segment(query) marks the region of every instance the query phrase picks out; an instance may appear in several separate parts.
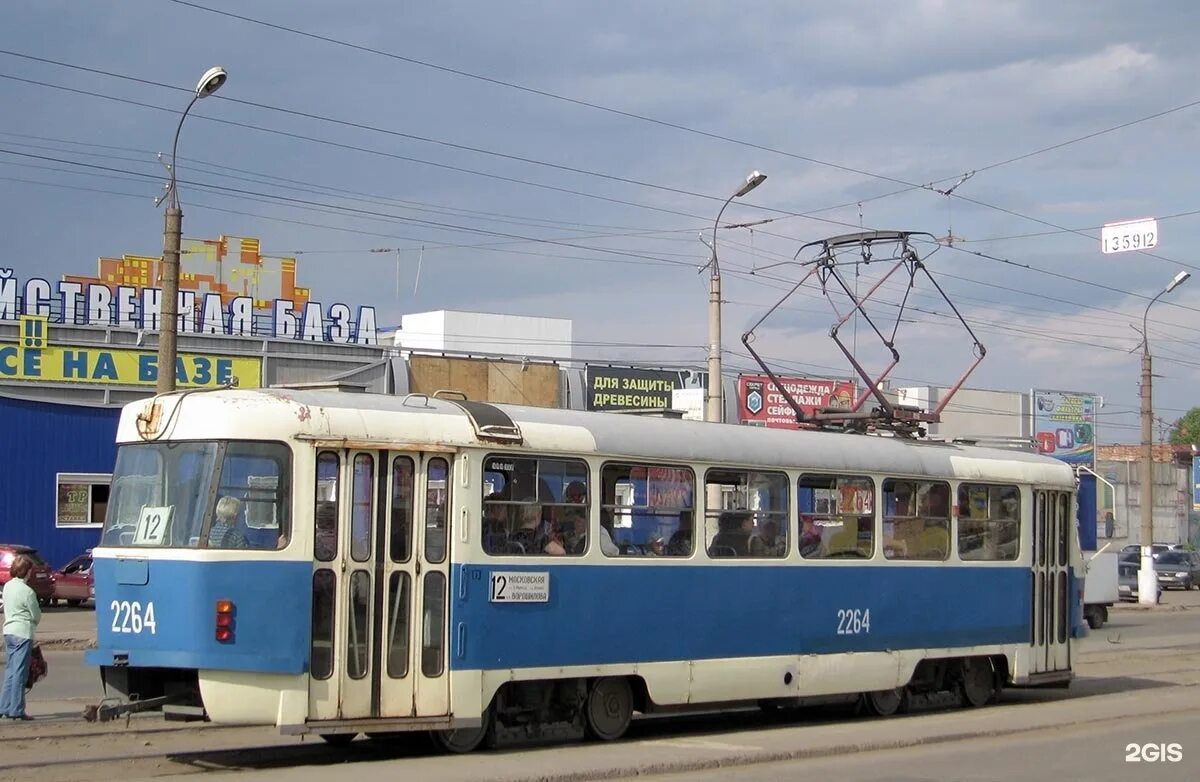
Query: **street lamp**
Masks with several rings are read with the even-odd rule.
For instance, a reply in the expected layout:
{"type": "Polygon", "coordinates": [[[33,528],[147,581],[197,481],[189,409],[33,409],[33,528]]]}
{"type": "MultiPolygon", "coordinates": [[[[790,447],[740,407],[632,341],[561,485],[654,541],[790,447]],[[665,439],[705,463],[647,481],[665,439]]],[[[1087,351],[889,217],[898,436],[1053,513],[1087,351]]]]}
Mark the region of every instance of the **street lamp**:
{"type": "Polygon", "coordinates": [[[1158,590],[1152,555],[1153,531],[1153,426],[1151,354],[1149,350],[1148,329],[1148,314],[1152,305],[1164,295],[1170,293],[1189,279],[1191,275],[1186,271],[1180,271],[1146,306],[1143,318],[1141,377],[1141,433],[1143,449],[1141,471],[1141,561],[1138,580],[1139,604],[1154,605],[1157,601],[1158,590]]]}
{"type": "Polygon", "coordinates": [[[166,194],[162,197],[168,200],[168,206],[165,212],[163,257],[161,267],[162,295],[160,305],[160,324],[158,345],[156,393],[161,394],[175,391],[176,371],[178,316],[178,288],[182,217],[177,191],[176,174],[176,157],[180,131],[187,116],[196,101],[214,94],[227,80],[227,72],[219,66],[211,68],[203,74],[196,87],[194,96],[181,116],[174,137],[169,173],[170,177],[166,194]]]}
{"type": "Polygon", "coordinates": [[[742,197],[758,186],[768,177],[764,174],[756,170],[750,173],[743,184],[725,201],[714,222],[710,267],[708,374],[705,413],[705,421],[721,422],[722,418],[722,404],[721,313],[721,282],[717,250],[717,231],[724,211],[733,199],[742,197]]]}

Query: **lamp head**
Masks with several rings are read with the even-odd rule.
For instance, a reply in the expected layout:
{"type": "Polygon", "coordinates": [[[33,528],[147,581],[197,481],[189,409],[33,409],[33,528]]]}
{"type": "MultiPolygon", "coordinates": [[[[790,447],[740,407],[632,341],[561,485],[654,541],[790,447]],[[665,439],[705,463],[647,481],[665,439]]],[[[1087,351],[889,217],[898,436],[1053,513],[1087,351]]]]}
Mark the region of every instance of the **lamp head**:
{"type": "Polygon", "coordinates": [[[744,184],[734,195],[734,197],[742,197],[761,184],[768,176],[756,170],[748,175],[744,184]]]}
{"type": "Polygon", "coordinates": [[[1170,293],[1189,279],[1191,275],[1190,272],[1184,271],[1180,271],[1167,286],[1165,292],[1170,293]]]}
{"type": "Polygon", "coordinates": [[[197,98],[204,98],[213,94],[224,84],[228,77],[227,73],[221,66],[214,66],[204,73],[197,84],[195,92],[197,98]]]}

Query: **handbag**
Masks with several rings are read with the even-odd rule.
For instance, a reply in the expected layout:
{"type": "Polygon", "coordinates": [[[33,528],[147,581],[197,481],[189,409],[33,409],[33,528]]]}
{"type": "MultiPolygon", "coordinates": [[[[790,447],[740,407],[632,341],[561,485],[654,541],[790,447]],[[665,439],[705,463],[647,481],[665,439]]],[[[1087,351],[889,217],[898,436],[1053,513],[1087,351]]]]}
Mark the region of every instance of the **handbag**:
{"type": "Polygon", "coordinates": [[[44,678],[48,672],[48,665],[42,652],[40,645],[35,643],[30,653],[30,662],[25,686],[27,690],[32,688],[34,684],[44,678]]]}

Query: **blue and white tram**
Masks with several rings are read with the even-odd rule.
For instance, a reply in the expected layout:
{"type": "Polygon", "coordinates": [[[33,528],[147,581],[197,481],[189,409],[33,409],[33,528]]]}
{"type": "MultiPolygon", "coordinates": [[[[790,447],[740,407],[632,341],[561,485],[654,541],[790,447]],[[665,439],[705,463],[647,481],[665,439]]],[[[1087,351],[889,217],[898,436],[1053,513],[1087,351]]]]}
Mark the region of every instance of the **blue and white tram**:
{"type": "Polygon", "coordinates": [[[873,436],[771,429],[319,389],[175,393],[126,406],[118,429],[119,448],[102,545],[94,551],[99,648],[89,653],[111,697],[163,698],[169,712],[202,712],[218,723],[274,723],[284,731],[347,740],[360,732],[428,729],[452,750],[507,736],[621,736],[633,713],[724,704],[786,705],[857,696],[877,714],[901,710],[912,692],[954,690],[971,706],[989,702],[1001,687],[1069,682],[1074,638],[1081,634],[1081,560],[1074,528],[1074,479],[1069,466],[1038,455],[873,436]]]}

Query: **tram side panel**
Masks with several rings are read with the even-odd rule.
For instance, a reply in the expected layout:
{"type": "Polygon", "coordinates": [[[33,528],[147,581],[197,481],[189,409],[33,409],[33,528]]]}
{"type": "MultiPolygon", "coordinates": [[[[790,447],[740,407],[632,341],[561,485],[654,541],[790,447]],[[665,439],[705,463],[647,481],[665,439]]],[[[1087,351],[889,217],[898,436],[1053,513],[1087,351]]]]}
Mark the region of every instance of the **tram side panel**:
{"type": "Polygon", "coordinates": [[[637,672],[645,677],[653,701],[660,704],[710,702],[740,698],[765,698],[889,688],[906,683],[920,658],[1002,654],[1029,641],[1031,590],[1027,567],[884,565],[711,565],[628,563],[617,561],[600,565],[469,564],[456,568],[451,611],[452,667],[459,672],[482,670],[484,706],[503,680],[637,672]],[[495,600],[493,575],[548,573],[549,591],[546,602],[507,602],[495,600]],[[732,681],[727,676],[739,672],[749,675],[732,681]]]}

